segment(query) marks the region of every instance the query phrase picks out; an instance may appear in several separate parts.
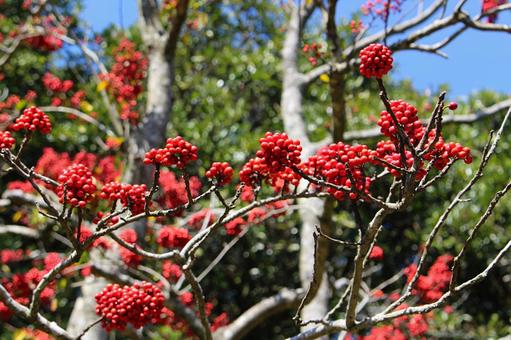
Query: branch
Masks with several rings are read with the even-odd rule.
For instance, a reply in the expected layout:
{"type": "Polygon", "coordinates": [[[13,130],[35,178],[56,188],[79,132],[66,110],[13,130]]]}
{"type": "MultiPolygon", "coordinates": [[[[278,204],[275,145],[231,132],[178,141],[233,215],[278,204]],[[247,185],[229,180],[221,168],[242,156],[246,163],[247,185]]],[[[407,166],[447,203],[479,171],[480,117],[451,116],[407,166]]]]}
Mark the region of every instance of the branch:
{"type": "Polygon", "coordinates": [[[25,319],[30,322],[34,324],[38,328],[59,338],[66,339],[74,339],[68,332],[59,326],[54,322],[50,321],[38,313],[31,317],[30,314],[29,309],[25,306],[19,303],[12,298],[9,293],[1,283],[0,286],[0,297],[2,301],[6,304],[8,308],[12,311],[18,316],[25,319]]]}
{"type": "Polygon", "coordinates": [[[89,115],[83,112],[76,109],[70,107],[56,106],[45,106],[43,107],[38,107],[43,111],[48,112],[52,112],[67,113],[72,114],[85,121],[94,125],[100,130],[110,136],[116,135],[107,127],[89,115]]]}
{"type": "Polygon", "coordinates": [[[220,329],[213,334],[215,339],[240,339],[247,335],[252,330],[269,318],[276,314],[288,309],[295,308],[299,303],[304,294],[301,289],[297,289],[293,290],[289,289],[284,289],[275,295],[262,300],[244,312],[242,314],[226,327],[220,329]]]}

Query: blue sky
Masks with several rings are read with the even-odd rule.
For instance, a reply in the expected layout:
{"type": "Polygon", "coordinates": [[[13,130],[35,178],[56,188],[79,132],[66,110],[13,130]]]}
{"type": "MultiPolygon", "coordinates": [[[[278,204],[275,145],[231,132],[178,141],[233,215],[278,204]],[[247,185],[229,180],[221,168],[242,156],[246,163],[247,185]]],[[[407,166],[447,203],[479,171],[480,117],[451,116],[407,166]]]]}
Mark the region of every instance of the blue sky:
{"type": "MultiPolygon", "coordinates": [[[[399,79],[412,79],[417,88],[423,90],[430,88],[435,90],[441,83],[448,83],[451,88],[450,97],[460,97],[481,89],[490,89],[511,94],[511,34],[474,31],[470,29],[444,50],[449,56],[449,60],[434,55],[417,52],[401,52],[395,57],[398,67],[394,74],[399,79]]],[[[84,9],[82,16],[95,30],[99,31],[112,23],[126,27],[136,22],[137,16],[136,0],[84,0],[84,9]]],[[[351,13],[359,9],[364,1],[354,0],[343,0],[339,9],[340,13],[351,13]]],[[[481,0],[468,0],[465,9],[474,14],[479,12],[481,0]]],[[[511,24],[511,13],[507,13],[499,17],[498,23],[511,24]]],[[[417,0],[407,0],[402,13],[407,11],[406,4],[416,3],[417,0]]],[[[440,41],[442,36],[437,36],[428,42],[440,41]]],[[[432,1],[425,1],[426,6],[432,1]]]]}

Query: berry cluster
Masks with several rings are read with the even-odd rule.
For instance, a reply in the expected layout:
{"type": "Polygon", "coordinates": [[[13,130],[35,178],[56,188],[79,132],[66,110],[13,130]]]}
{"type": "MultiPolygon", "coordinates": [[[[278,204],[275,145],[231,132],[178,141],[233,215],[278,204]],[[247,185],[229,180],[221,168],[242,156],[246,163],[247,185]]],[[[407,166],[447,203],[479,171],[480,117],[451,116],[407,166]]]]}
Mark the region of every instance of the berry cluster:
{"type": "Polygon", "coordinates": [[[248,162],[244,164],[240,172],[239,173],[240,181],[250,187],[254,187],[260,184],[263,180],[268,178],[269,174],[269,170],[266,164],[263,159],[259,158],[251,158],[248,162]]]}
{"type": "MultiPolygon", "coordinates": [[[[454,258],[450,255],[442,255],[437,258],[428,271],[427,275],[420,275],[416,283],[413,293],[421,299],[421,302],[427,303],[431,303],[438,300],[443,294],[448,287],[452,274],[450,268],[450,264],[454,258]]],[[[404,273],[409,283],[411,281],[417,271],[417,264],[413,264],[404,269],[404,273]]]]}
{"type": "MultiPolygon", "coordinates": [[[[305,164],[306,171],[309,175],[317,177],[335,185],[344,187],[351,190],[348,195],[350,199],[357,199],[360,192],[368,193],[369,187],[371,182],[370,178],[365,176],[363,170],[364,165],[373,162],[373,152],[365,145],[357,145],[353,146],[341,142],[321,148],[315,155],[312,155],[305,164]]],[[[342,200],[346,198],[346,191],[330,187],[325,189],[338,200],[342,200]]]]}
{"type": "Polygon", "coordinates": [[[51,123],[48,116],[42,111],[38,107],[33,106],[24,110],[20,117],[19,116],[11,127],[12,130],[16,131],[25,130],[31,132],[33,132],[37,130],[43,134],[47,134],[51,132],[52,128],[51,123]]]}
{"type": "Polygon", "coordinates": [[[62,80],[58,77],[54,75],[49,72],[46,72],[42,78],[43,84],[45,88],[53,92],[61,93],[65,93],[71,90],[74,85],[73,81],[71,80],[62,80]]]}
{"type": "Polygon", "coordinates": [[[15,142],[15,140],[8,131],[0,131],[0,149],[11,149],[13,146],[15,142]]]}
{"type": "Polygon", "coordinates": [[[65,169],[73,164],[82,164],[93,170],[94,177],[103,183],[111,182],[120,177],[121,172],[115,164],[115,158],[112,156],[107,156],[103,158],[98,158],[96,154],[81,151],[72,157],[67,152],[60,153],[56,152],[53,148],[45,147],[35,167],[35,171],[56,180],[58,177],[65,169]]]}
{"type": "MultiPolygon", "coordinates": [[[[398,131],[389,112],[382,111],[378,123],[381,133],[391,139],[378,142],[375,154],[376,156],[397,167],[410,169],[413,164],[413,157],[411,152],[405,148],[405,155],[406,163],[403,167],[399,146],[398,131]]],[[[440,134],[437,139],[434,146],[430,148],[430,144],[435,141],[436,133],[434,129],[429,132],[424,148],[431,150],[423,156],[423,160],[432,161],[436,169],[441,170],[448,164],[450,160],[463,160],[468,164],[472,162],[472,156],[469,148],[463,146],[458,143],[446,143],[440,134]]],[[[426,132],[426,128],[422,124],[418,117],[416,108],[412,105],[402,100],[396,100],[390,102],[392,110],[408,139],[413,146],[417,146],[426,132]]],[[[398,177],[402,175],[397,169],[387,166],[387,168],[393,176],[398,177]]],[[[421,166],[416,176],[417,180],[423,178],[427,173],[421,166]]],[[[452,103],[448,105],[453,110],[457,108],[457,103],[452,103]]]]}
{"type": "Polygon", "coordinates": [[[271,174],[279,172],[285,169],[285,167],[292,165],[297,165],[301,162],[300,157],[302,149],[299,141],[290,139],[285,133],[276,133],[266,132],[265,136],[259,140],[262,149],[255,154],[258,158],[262,159],[268,168],[271,174]]]}
{"type": "Polygon", "coordinates": [[[304,53],[309,55],[308,60],[312,65],[317,65],[317,61],[322,57],[322,52],[320,52],[321,46],[322,45],[314,42],[311,44],[304,44],[303,49],[302,49],[304,53]]]}
{"type": "MultiPolygon", "coordinates": [[[[402,100],[395,100],[390,102],[391,108],[397,120],[402,127],[404,132],[408,137],[413,145],[417,145],[424,134],[424,128],[420,120],[418,119],[417,110],[414,106],[402,100]]],[[[380,118],[377,123],[381,129],[381,133],[385,136],[391,138],[392,141],[397,142],[398,131],[390,113],[386,111],[381,111],[380,118]]]]}
{"type": "Polygon", "coordinates": [[[392,51],[384,45],[376,43],[373,43],[361,50],[359,55],[361,60],[359,68],[362,75],[367,78],[375,77],[380,79],[385,75],[392,69],[393,65],[392,51]]]}
{"type": "MultiPolygon", "coordinates": [[[[42,270],[35,267],[41,262],[39,261],[34,261],[33,264],[35,266],[25,273],[18,273],[14,274],[10,277],[7,276],[0,278],[0,282],[16,302],[26,305],[30,302],[30,298],[34,289],[48,271],[55,263],[56,258],[55,253],[51,253],[50,258],[47,263],[43,263],[46,268],[42,270]]],[[[50,305],[55,295],[55,281],[51,281],[49,285],[44,288],[40,296],[41,305],[45,307],[50,305]]],[[[13,314],[11,310],[0,300],[0,320],[8,320],[13,314]]]]}
{"type": "Polygon", "coordinates": [[[354,34],[359,34],[365,27],[362,21],[358,20],[351,20],[350,25],[351,32],[354,34]]]}
{"type": "MultiPolygon", "coordinates": [[[[82,225],[80,229],[80,234],[78,237],[78,230],[76,230],[76,234],[75,236],[81,244],[85,243],[89,238],[93,236],[93,232],[88,228],[87,227],[82,225]]],[[[90,246],[90,248],[102,248],[106,250],[111,248],[111,245],[107,238],[103,237],[99,237],[98,239],[94,240],[94,241],[90,246]]]]}
{"type": "MultiPolygon", "coordinates": [[[[186,204],[188,201],[185,182],[182,177],[178,179],[174,173],[163,169],[160,173],[159,185],[160,184],[162,194],[158,200],[158,201],[162,206],[170,208],[175,208],[186,204]]],[[[201,183],[197,176],[193,176],[189,178],[190,190],[193,198],[197,196],[201,187],[201,183]]]]}
{"type": "Polygon", "coordinates": [[[31,37],[24,40],[25,43],[35,49],[46,52],[51,52],[59,50],[63,45],[63,41],[56,37],[53,33],[62,34],[66,33],[62,30],[57,28],[49,27],[45,29],[50,32],[46,33],[48,34],[31,37]]]}
{"type": "Polygon", "coordinates": [[[382,248],[376,245],[374,245],[369,255],[369,259],[372,260],[379,261],[383,260],[384,256],[384,252],[382,248]]]}
{"type": "Polygon", "coordinates": [[[162,264],[162,275],[168,280],[172,282],[177,282],[178,279],[182,276],[182,272],[180,266],[168,260],[165,260],[162,264]]]}
{"type": "Polygon", "coordinates": [[[146,193],[147,189],[145,184],[139,185],[126,184],[114,182],[107,183],[101,190],[100,198],[109,200],[114,202],[120,200],[124,207],[129,207],[130,211],[135,215],[140,213],[144,211],[146,193]]]}
{"type": "MultiPolygon", "coordinates": [[[[432,161],[436,169],[441,170],[448,164],[450,160],[463,160],[467,164],[472,163],[472,157],[470,148],[462,146],[461,144],[452,142],[446,143],[442,137],[440,136],[431,151],[424,156],[425,160],[432,161]]],[[[433,143],[435,131],[432,131],[429,137],[429,142],[433,143]]]]}
{"type": "Polygon", "coordinates": [[[114,52],[115,57],[115,61],[110,72],[102,78],[108,86],[108,90],[115,99],[121,108],[120,115],[121,119],[128,120],[131,124],[136,125],[139,119],[139,113],[137,110],[137,100],[143,89],[143,81],[146,75],[146,71],[148,66],[148,61],[141,52],[136,50],[135,44],[131,41],[127,39],[122,39],[114,52]]]}
{"type": "Polygon", "coordinates": [[[169,248],[183,248],[192,238],[187,229],[170,226],[166,226],[161,229],[157,239],[157,243],[164,247],[169,248]]]}
{"type": "MultiPolygon", "coordinates": [[[[377,147],[375,152],[375,156],[381,159],[394,166],[393,167],[383,164],[385,166],[392,176],[398,178],[402,176],[402,173],[396,168],[401,168],[408,169],[412,167],[414,161],[413,156],[411,152],[405,149],[405,163],[407,164],[402,165],[402,156],[395,143],[389,140],[385,140],[377,142],[377,147]]],[[[425,169],[420,168],[415,178],[419,179],[423,178],[426,174],[425,169]]]]}
{"type": "Polygon", "coordinates": [[[390,14],[392,12],[396,13],[401,11],[402,0],[367,0],[366,3],[361,6],[361,10],[364,15],[370,15],[374,17],[379,17],[383,20],[386,20],[390,14]]]}
{"type": "MultiPolygon", "coordinates": [[[[290,185],[297,187],[300,181],[301,176],[290,168],[287,167],[283,170],[277,173],[270,174],[269,183],[273,188],[277,192],[282,192],[289,193],[291,189],[290,190],[290,185]]],[[[301,167],[301,165],[298,166],[301,167]]]]}
{"type": "Polygon", "coordinates": [[[210,179],[215,179],[217,185],[224,185],[230,183],[234,172],[232,167],[226,162],[214,162],[206,173],[206,177],[210,179]]]}
{"type": "Polygon", "coordinates": [[[201,229],[204,223],[207,223],[207,226],[209,226],[215,222],[216,218],[216,217],[213,211],[209,208],[205,208],[190,216],[187,222],[187,225],[194,229],[201,229]]]}
{"type": "Polygon", "coordinates": [[[163,308],[165,298],[159,288],[152,284],[147,282],[143,282],[139,284],[137,283],[132,286],[120,286],[116,284],[109,284],[95,297],[96,301],[96,314],[103,318],[102,325],[107,331],[116,330],[124,330],[129,322],[135,328],[140,328],[149,323],[158,323],[163,308]]]}
{"type": "Polygon", "coordinates": [[[87,203],[93,199],[96,190],[96,186],[94,183],[91,171],[83,164],[74,164],[64,170],[62,174],[58,178],[59,185],[56,190],[60,203],[67,202],[71,205],[76,207],[84,208],[87,203]]]}
{"type": "Polygon", "coordinates": [[[224,225],[227,235],[234,236],[236,236],[240,234],[243,229],[244,226],[247,225],[247,221],[246,221],[241,217],[237,217],[224,225]]]}
{"type": "MultiPolygon", "coordinates": [[[[483,0],[482,5],[482,13],[485,13],[501,5],[505,4],[508,0],[483,0]]],[[[487,20],[488,23],[495,23],[497,19],[498,15],[497,13],[493,13],[493,14],[488,15],[487,20]]]]}
{"type": "MultiPolygon", "coordinates": [[[[135,267],[139,265],[142,261],[142,257],[128,249],[120,246],[119,249],[120,256],[122,260],[127,266],[131,267],[135,267]]],[[[121,239],[128,243],[135,245],[135,248],[139,246],[135,244],[138,238],[137,233],[132,229],[128,228],[123,230],[122,230],[119,236],[121,239]]]]}
{"type": "MultiPolygon", "coordinates": [[[[427,320],[427,316],[422,314],[418,314],[412,316],[404,315],[393,320],[391,325],[384,325],[372,328],[370,332],[366,335],[359,337],[360,340],[392,339],[393,340],[405,340],[413,338],[423,339],[429,329],[429,325],[427,320]]],[[[409,307],[406,303],[396,308],[399,310],[409,307]]]]}
{"type": "MultiPolygon", "coordinates": [[[[25,251],[21,249],[15,249],[17,250],[9,249],[3,249],[1,250],[0,251],[0,263],[5,264],[7,264],[11,262],[18,262],[24,259],[25,251]]],[[[31,251],[27,250],[27,255],[29,255],[31,251]]]]}
{"type": "Polygon", "coordinates": [[[175,166],[181,169],[185,167],[187,163],[197,160],[198,156],[197,157],[198,147],[184,140],[180,135],[176,137],[167,139],[165,148],[159,149],[152,149],[146,153],[144,161],[145,164],[151,164],[165,166],[175,166]]]}

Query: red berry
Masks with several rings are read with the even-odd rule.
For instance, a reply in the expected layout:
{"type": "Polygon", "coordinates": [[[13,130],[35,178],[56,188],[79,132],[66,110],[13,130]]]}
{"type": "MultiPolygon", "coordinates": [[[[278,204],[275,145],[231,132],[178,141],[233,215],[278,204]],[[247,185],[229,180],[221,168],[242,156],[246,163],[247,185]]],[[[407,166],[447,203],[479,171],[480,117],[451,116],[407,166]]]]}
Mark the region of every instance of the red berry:
{"type": "Polygon", "coordinates": [[[459,107],[458,106],[457,102],[451,102],[448,106],[449,109],[454,111],[455,110],[459,107]]]}

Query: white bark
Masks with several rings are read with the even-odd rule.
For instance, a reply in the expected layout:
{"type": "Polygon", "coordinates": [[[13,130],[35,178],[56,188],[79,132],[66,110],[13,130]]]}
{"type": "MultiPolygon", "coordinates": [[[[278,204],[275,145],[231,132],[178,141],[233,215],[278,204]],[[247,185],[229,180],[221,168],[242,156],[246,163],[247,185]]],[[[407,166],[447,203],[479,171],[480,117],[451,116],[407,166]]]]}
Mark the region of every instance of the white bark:
{"type": "MultiPolygon", "coordinates": [[[[297,61],[301,40],[301,29],[300,24],[304,22],[300,17],[300,9],[296,6],[292,11],[288,24],[282,52],[283,87],[281,101],[281,112],[285,130],[291,138],[300,140],[303,148],[302,157],[307,158],[315,152],[315,146],[308,138],[306,125],[302,113],[302,94],[304,83],[304,77],[298,70],[297,61]]],[[[299,262],[299,269],[302,288],[307,290],[312,280],[314,264],[314,239],[313,235],[316,225],[320,225],[320,217],[323,212],[324,204],[322,200],[314,198],[305,200],[299,200],[299,213],[302,220],[299,262]]],[[[321,282],[314,298],[302,310],[301,319],[305,321],[312,319],[322,318],[328,311],[329,288],[325,271],[320,270],[321,282]]]]}

